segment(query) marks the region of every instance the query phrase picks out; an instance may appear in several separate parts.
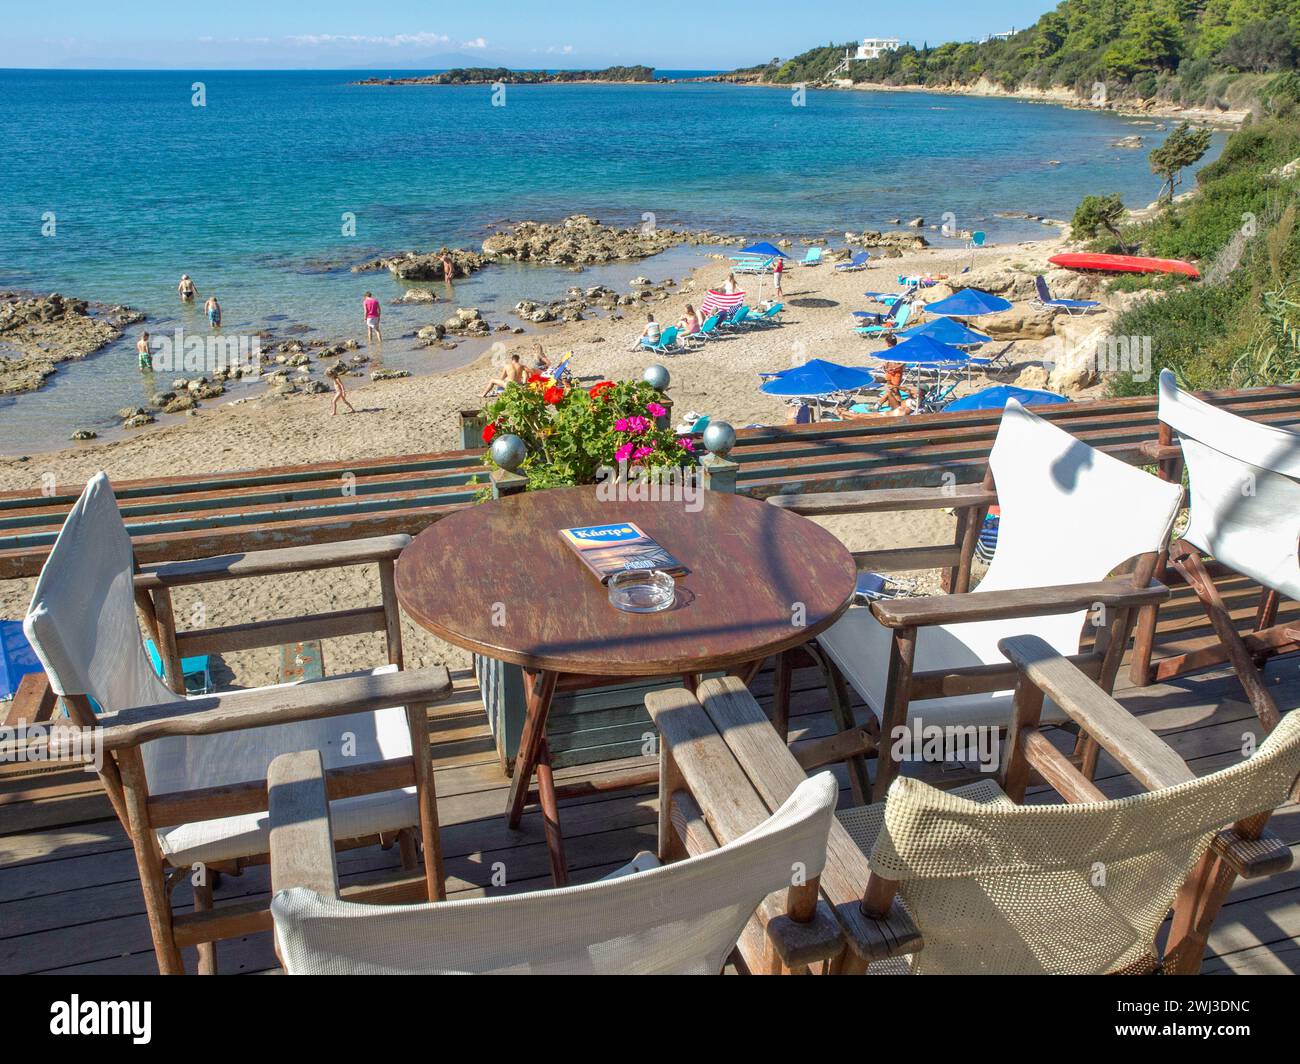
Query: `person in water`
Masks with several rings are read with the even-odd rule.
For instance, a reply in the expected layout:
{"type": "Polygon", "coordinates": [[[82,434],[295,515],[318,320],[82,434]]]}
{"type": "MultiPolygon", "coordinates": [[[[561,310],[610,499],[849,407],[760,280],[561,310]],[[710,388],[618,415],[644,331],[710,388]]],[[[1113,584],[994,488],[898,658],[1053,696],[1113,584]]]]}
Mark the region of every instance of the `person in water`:
{"type": "Polygon", "coordinates": [[[367,342],[382,342],[382,334],[380,326],[381,309],[379,301],[373,296],[371,292],[367,291],[364,296],[363,303],[363,311],[367,334],[367,342]]]}
{"type": "Polygon", "coordinates": [[[528,373],[522,362],[520,354],[516,352],[511,355],[499,376],[490,380],[482,393],[482,397],[490,397],[497,389],[503,389],[510,383],[524,383],[527,379],[528,373]]]}
{"type": "Polygon", "coordinates": [[[138,339],[136,347],[138,358],[139,367],[141,370],[152,369],[152,358],[150,348],[150,334],[146,331],[142,331],[138,339]]]}
{"type": "Polygon", "coordinates": [[[210,295],[205,303],[205,311],[211,327],[216,328],[221,325],[221,307],[215,295],[210,295]]]}
{"type": "Polygon", "coordinates": [[[455,267],[448,250],[444,248],[441,254],[441,262],[443,278],[450,286],[454,278],[455,267]]]}
{"type": "Polygon", "coordinates": [[[356,413],[355,409],[348,400],[343,380],[343,371],[335,365],[326,370],[326,375],[331,381],[334,387],[334,392],[332,404],[332,416],[337,415],[339,402],[343,403],[349,412],[356,413]]]}
{"type": "Polygon", "coordinates": [[[178,292],[182,301],[189,302],[193,300],[197,294],[197,291],[194,283],[188,274],[182,274],[177,287],[178,292]]]}

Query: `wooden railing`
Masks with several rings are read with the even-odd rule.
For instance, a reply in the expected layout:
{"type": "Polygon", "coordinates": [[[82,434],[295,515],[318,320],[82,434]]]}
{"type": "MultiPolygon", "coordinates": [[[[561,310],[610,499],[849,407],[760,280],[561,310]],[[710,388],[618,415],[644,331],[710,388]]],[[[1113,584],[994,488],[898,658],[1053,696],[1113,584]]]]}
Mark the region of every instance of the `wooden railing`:
{"type": "MultiPolygon", "coordinates": [[[[121,481],[113,485],[141,564],[397,533],[415,534],[443,516],[473,502],[488,474],[479,449],[271,468],[253,471],[121,481]]],[[[982,480],[1000,417],[998,410],[741,430],[729,458],[739,464],[736,492],[758,498],[779,494],[967,484],[982,480]]],[[[0,493],[0,580],[36,575],[82,485],[64,483],[51,489],[0,493]]],[[[1038,412],[1086,442],[1133,464],[1150,464],[1140,445],[1156,439],[1155,397],[1079,402],[1040,408],[1038,412]]],[[[1285,426],[1300,426],[1300,385],[1206,394],[1207,400],[1254,420],[1285,426]]]]}

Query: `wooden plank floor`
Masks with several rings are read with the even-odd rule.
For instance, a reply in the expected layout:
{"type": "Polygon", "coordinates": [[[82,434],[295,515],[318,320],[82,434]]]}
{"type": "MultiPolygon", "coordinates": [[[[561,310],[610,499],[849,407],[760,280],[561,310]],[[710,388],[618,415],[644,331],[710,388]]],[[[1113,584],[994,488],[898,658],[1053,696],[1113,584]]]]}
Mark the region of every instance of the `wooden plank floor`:
{"type": "MultiPolygon", "coordinates": [[[[93,776],[67,769],[0,777],[0,973],[151,973],[156,971],[131,850],[93,776]]],[[[537,812],[529,812],[517,833],[504,825],[505,786],[472,675],[457,675],[455,696],[432,714],[433,749],[450,893],[461,896],[539,888],[550,884],[542,827],[537,812]]],[[[1120,700],[1172,744],[1199,775],[1214,771],[1239,759],[1244,734],[1260,730],[1232,674],[1220,669],[1155,687],[1121,689],[1120,700]]],[[[1238,885],[1217,924],[1205,966],[1206,974],[1300,972],[1300,870],[1266,880],[1238,885]]],[[[654,844],[657,798],[652,788],[595,795],[562,803],[562,820],[574,882],[592,880],[654,844]]],[[[832,724],[819,678],[809,669],[796,674],[791,734],[796,742],[829,734],[832,724]]],[[[268,933],[218,944],[219,965],[224,973],[259,973],[276,969],[268,933]]],[[[343,881],[398,863],[396,852],[375,847],[339,855],[343,881]]],[[[1300,705],[1300,680],[1293,660],[1272,663],[1268,674],[1283,712],[1300,705]]],[[[252,869],[223,881],[216,891],[217,905],[267,890],[266,869],[252,869]]],[[[1103,758],[1097,782],[1109,796],[1133,793],[1135,781],[1103,758]]],[[[1273,827],[1294,848],[1300,847],[1300,808],[1291,806],[1274,817],[1273,827]]],[[[561,780],[628,768],[625,762],[559,771],[561,780]]],[[[770,702],[771,672],[758,676],[753,689],[765,707],[770,702]]],[[[174,893],[177,912],[191,908],[188,886],[174,893]]]]}

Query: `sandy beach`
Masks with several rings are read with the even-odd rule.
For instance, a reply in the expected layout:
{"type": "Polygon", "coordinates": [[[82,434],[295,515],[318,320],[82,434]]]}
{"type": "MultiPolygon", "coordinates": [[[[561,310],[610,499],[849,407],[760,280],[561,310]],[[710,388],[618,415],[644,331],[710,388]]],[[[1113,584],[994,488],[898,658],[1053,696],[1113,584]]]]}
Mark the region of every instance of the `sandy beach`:
{"type": "MultiPolygon", "coordinates": [[[[578,376],[620,379],[640,374],[649,363],[663,362],[673,375],[669,391],[678,416],[692,410],[738,426],[778,423],[786,419],[783,402],[758,392],[758,373],[817,358],[864,366],[885,344],[854,334],[850,311],[873,306],[861,294],[867,290],[897,290],[897,275],[957,276],[968,265],[977,277],[991,270],[1042,271],[1063,240],[1046,226],[1044,240],[971,250],[931,248],[894,258],[874,258],[868,272],[840,273],[828,262],[815,267],[789,266],[784,283],[786,309],[779,327],[752,329],[668,358],[629,349],[644,323],[644,312],[629,307],[623,320],[594,319],[532,328],[526,335],[510,337],[474,363],[450,373],[377,382],[358,376],[349,379],[349,393],[358,413],[331,417],[328,395],[297,395],[278,401],[205,406],[180,422],[137,430],[126,439],[85,444],[46,454],[0,458],[0,490],[34,490],[50,473],[61,485],[78,484],[101,469],[117,480],[456,449],[458,411],[480,407],[483,386],[515,349],[528,359],[539,339],[552,360],[572,354],[571,368],[578,376]]],[[[347,608],[376,600],[376,572],[365,567],[331,574],[208,586],[177,597],[178,616],[185,618],[201,606],[205,624],[229,624],[287,614],[347,608]]],[[[853,550],[950,540],[952,519],[940,512],[829,518],[826,524],[853,550]]],[[[712,260],[673,287],[653,309],[660,323],[675,323],[688,302],[697,305],[707,288],[720,284],[729,270],[725,260],[712,260]]],[[[326,669],[331,673],[381,663],[380,638],[376,636],[331,641],[326,647],[326,669]]],[[[243,686],[274,680],[276,650],[229,655],[219,679],[243,686]]],[[[407,625],[408,663],[467,666],[468,658],[407,625]]],[[[0,581],[0,616],[21,617],[30,597],[32,581],[0,581]]],[[[1007,382],[1041,358],[1040,341],[1020,340],[1010,350],[1011,369],[997,374],[996,381],[1007,382]]],[[[753,303],[758,296],[759,278],[740,278],[753,303]]],[[[653,258],[642,271],[656,281],[653,258]]],[[[449,305],[441,303],[435,313],[441,321],[449,305]]],[[[989,383],[977,374],[972,389],[989,383]]]]}

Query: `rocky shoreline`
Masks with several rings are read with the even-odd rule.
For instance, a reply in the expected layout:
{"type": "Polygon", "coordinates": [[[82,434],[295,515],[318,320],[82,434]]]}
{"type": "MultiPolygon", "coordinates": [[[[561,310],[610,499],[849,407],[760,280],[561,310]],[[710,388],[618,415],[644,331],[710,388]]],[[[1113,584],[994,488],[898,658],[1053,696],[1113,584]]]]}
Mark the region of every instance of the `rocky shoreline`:
{"type": "Polygon", "coordinates": [[[0,349],[0,395],[12,395],[36,390],[55,372],[59,363],[84,358],[121,337],[126,327],[144,320],[145,314],[130,307],[97,303],[63,296],[56,292],[43,296],[22,292],[0,292],[0,348],[8,347],[17,353],[10,356],[0,349]]]}

